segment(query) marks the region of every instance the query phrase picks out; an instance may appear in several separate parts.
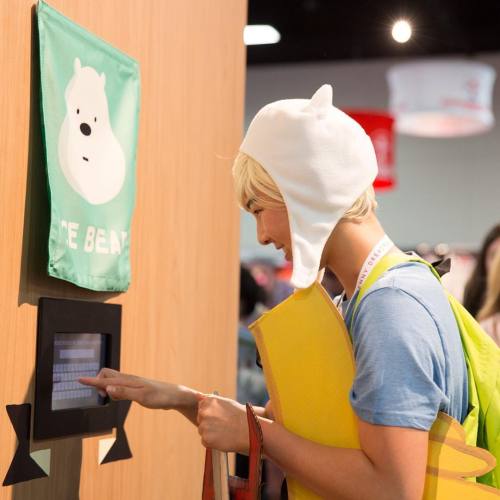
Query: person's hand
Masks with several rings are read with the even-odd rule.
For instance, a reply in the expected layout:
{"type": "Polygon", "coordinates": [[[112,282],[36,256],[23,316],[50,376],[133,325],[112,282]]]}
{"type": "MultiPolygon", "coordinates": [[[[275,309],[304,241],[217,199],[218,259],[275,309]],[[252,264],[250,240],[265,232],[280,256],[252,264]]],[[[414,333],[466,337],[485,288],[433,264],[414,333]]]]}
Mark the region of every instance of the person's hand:
{"type": "Polygon", "coordinates": [[[132,400],[147,408],[156,409],[178,409],[182,402],[181,392],[183,388],[177,385],[153,380],[131,375],[125,374],[109,368],[103,368],[96,377],[84,377],[79,379],[80,383],[97,388],[102,396],[107,394],[114,400],[132,400]]]}
{"type": "Polygon", "coordinates": [[[269,419],[274,421],[275,419],[273,408],[271,400],[270,400],[266,403],[265,408],[265,417],[269,419]]]}
{"type": "Polygon", "coordinates": [[[249,435],[246,412],[246,407],[232,400],[218,396],[206,395],[197,395],[199,400],[198,407],[198,431],[200,435],[203,446],[221,451],[230,451],[242,453],[248,453],[249,445],[249,435]]]}

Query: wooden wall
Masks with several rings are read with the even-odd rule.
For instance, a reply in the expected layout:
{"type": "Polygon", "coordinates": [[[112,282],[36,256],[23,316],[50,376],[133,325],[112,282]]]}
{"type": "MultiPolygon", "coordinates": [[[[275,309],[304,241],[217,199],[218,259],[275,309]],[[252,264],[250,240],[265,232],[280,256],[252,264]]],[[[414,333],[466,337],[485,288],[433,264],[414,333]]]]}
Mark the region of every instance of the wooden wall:
{"type": "MultiPolygon", "coordinates": [[[[216,390],[234,397],[236,373],[236,336],[238,301],[238,212],[232,190],[230,167],[242,134],[245,55],[241,34],[246,20],[246,0],[53,0],[50,5],[140,61],[142,84],[141,120],[137,161],[137,200],[132,229],[132,285],[127,293],[114,295],[90,292],[45,275],[48,211],[41,151],[36,57],[33,40],[34,0],[1,0],[0,5],[0,60],[2,67],[0,101],[0,481],[6,475],[17,443],[4,405],[32,402],[38,296],[46,296],[107,301],[123,304],[122,371],[194,386],[205,391],[216,390]]],[[[32,449],[52,448],[51,477],[0,488],[0,499],[31,500],[119,500],[200,499],[204,453],[195,428],[176,413],[147,410],[133,404],[125,426],[134,457],[130,460],[98,466],[98,437],[74,438],[33,444],[32,449]]]]}

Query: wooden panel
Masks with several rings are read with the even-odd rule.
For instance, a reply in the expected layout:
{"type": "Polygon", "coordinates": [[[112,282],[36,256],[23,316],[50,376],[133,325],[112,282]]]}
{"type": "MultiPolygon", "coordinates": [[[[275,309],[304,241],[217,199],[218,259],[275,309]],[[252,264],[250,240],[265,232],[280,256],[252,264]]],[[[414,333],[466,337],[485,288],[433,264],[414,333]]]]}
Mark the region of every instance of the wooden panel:
{"type": "MultiPolygon", "coordinates": [[[[36,64],[33,49],[34,0],[3,0],[0,4],[0,59],[3,71],[0,99],[0,343],[0,480],[6,473],[17,444],[4,405],[32,401],[36,327],[36,306],[39,295],[78,298],[123,303],[122,370],[193,386],[207,392],[216,389],[230,397],[235,394],[236,364],[236,333],[238,302],[238,215],[229,171],[242,133],[245,53],[241,35],[246,18],[246,0],[141,1],[137,0],[52,0],[52,6],[138,60],[141,66],[142,92],[136,208],[132,229],[132,285],[126,294],[93,293],[45,275],[48,210],[41,153],[36,64]]],[[[34,444],[34,449],[52,448],[52,477],[0,489],[0,499],[30,500],[173,499],[198,499],[201,494],[203,452],[195,428],[176,413],[149,410],[133,405],[125,426],[134,456],[133,460],[97,466],[99,437],[65,439],[34,444]]]]}

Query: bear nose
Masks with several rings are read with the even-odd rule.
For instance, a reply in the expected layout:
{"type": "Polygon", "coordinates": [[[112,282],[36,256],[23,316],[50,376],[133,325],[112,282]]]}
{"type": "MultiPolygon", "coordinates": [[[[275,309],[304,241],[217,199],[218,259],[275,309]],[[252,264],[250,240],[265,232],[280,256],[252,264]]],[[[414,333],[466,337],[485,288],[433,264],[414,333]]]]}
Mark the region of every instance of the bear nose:
{"type": "Polygon", "coordinates": [[[86,136],[89,136],[91,133],[91,127],[86,123],[81,123],[80,128],[81,132],[86,136]]]}

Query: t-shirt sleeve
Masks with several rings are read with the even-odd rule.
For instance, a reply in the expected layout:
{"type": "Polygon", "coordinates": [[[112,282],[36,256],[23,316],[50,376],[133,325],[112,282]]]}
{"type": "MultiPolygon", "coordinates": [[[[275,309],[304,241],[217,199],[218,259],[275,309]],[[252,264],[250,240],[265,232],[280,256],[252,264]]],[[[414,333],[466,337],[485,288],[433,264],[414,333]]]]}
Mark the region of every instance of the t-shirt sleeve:
{"type": "Polygon", "coordinates": [[[445,393],[445,364],[442,344],[435,321],[425,307],[412,296],[400,289],[391,287],[384,287],[368,293],[360,302],[351,331],[353,337],[356,365],[356,374],[350,396],[351,405],[360,419],[373,424],[429,430],[433,423],[439,410],[447,400],[445,393]]]}

